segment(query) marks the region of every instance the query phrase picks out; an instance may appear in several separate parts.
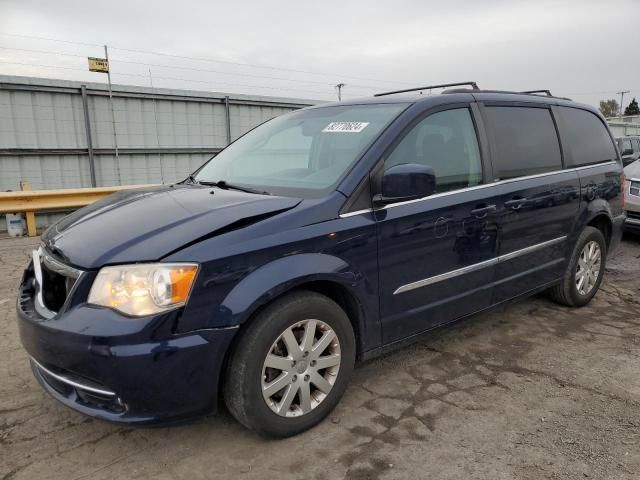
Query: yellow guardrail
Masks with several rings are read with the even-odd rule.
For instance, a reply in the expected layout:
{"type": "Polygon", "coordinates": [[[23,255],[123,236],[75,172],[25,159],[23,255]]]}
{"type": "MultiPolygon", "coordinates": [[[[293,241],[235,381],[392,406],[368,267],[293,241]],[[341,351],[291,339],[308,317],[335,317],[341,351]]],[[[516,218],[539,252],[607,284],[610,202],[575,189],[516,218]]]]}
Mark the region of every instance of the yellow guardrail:
{"type": "Polygon", "coordinates": [[[118,191],[136,188],[147,187],[151,185],[138,185],[71,189],[39,190],[31,190],[29,182],[21,182],[22,191],[10,192],[0,192],[0,214],[9,213],[25,213],[26,217],[27,232],[30,237],[36,236],[35,212],[74,209],[88,205],[108,195],[118,191]]]}

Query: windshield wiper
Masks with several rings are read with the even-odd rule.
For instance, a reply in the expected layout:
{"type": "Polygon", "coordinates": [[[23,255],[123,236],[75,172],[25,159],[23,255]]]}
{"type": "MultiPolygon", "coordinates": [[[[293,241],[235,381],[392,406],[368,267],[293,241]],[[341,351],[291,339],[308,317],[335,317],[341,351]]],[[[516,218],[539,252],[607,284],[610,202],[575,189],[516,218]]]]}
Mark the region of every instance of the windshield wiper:
{"type": "Polygon", "coordinates": [[[224,180],[220,180],[216,182],[201,181],[197,181],[198,184],[208,186],[212,186],[227,190],[230,189],[244,192],[249,193],[265,195],[272,195],[268,192],[259,190],[248,187],[238,185],[229,183],[224,180]]]}
{"type": "Polygon", "coordinates": [[[193,174],[190,174],[186,179],[179,183],[188,184],[196,184],[200,183],[198,181],[193,174]]]}

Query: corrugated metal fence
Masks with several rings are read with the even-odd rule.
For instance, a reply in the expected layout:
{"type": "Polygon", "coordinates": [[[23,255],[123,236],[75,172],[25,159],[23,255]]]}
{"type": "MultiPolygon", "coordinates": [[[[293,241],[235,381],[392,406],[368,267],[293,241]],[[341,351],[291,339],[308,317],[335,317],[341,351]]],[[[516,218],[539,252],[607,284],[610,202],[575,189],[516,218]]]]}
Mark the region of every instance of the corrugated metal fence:
{"type": "MultiPolygon", "coordinates": [[[[158,183],[167,183],[180,180],[233,140],[258,124],[273,117],[318,102],[293,99],[126,86],[113,86],[113,117],[106,85],[23,77],[0,76],[0,190],[18,190],[20,181],[30,181],[33,189],[44,189],[158,183]]],[[[41,218],[39,223],[46,223],[47,219],[41,218]]]]}

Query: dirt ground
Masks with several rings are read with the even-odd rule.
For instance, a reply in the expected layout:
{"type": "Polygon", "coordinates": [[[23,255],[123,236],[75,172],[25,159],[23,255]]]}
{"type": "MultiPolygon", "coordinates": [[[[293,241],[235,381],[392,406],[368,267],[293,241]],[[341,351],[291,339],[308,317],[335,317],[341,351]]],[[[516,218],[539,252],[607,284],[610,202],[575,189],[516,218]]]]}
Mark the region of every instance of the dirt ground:
{"type": "Polygon", "coordinates": [[[241,427],[225,412],[179,426],[156,428],[131,428],[89,419],[62,406],[45,394],[33,378],[17,335],[15,307],[16,284],[34,240],[0,239],[0,479],[111,479],[115,478],[194,479],[405,479],[640,479],[640,237],[628,237],[609,264],[604,286],[589,306],[576,310],[559,307],[541,295],[434,333],[422,342],[357,368],[351,386],[336,411],[319,426],[297,437],[279,441],[267,441],[241,427]]]}

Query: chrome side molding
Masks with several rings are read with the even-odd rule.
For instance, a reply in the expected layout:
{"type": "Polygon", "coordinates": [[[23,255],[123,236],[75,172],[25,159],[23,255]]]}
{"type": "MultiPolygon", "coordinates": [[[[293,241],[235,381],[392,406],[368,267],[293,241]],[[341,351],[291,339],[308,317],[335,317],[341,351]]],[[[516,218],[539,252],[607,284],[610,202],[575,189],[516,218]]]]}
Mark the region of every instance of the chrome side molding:
{"type": "Polygon", "coordinates": [[[575,172],[600,167],[609,166],[618,162],[615,161],[607,161],[607,162],[549,172],[520,177],[504,180],[500,180],[488,183],[435,194],[422,198],[394,203],[385,206],[379,209],[366,209],[340,214],[339,218],[346,218],[353,216],[371,212],[375,210],[384,210],[404,205],[426,201],[433,198],[438,198],[480,189],[527,180],[571,172],[575,172]]]}
{"type": "Polygon", "coordinates": [[[567,236],[563,236],[554,239],[537,244],[499,256],[498,257],[499,262],[507,261],[517,257],[523,255],[533,252],[552,245],[560,243],[566,240],[567,236]]]}
{"type": "Polygon", "coordinates": [[[491,266],[495,265],[499,262],[498,257],[451,271],[401,286],[395,290],[393,294],[395,295],[426,286],[469,273],[491,266]]]}
{"type": "Polygon", "coordinates": [[[560,243],[566,240],[567,236],[563,236],[518,250],[484,261],[421,280],[400,286],[392,293],[395,295],[430,285],[476,271],[480,270],[487,267],[496,265],[533,252],[544,248],[553,245],[560,243]]]}

